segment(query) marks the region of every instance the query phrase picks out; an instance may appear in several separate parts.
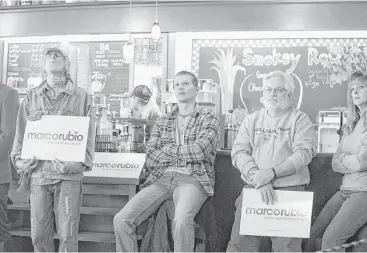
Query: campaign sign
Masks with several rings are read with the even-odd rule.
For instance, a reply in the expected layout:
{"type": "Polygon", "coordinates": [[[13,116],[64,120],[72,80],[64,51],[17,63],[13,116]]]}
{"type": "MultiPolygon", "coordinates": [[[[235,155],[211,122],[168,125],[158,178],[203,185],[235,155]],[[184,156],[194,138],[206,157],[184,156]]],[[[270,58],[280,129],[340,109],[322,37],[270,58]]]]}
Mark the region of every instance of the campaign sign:
{"type": "Polygon", "coordinates": [[[274,205],[270,204],[268,205],[263,202],[259,191],[254,189],[243,189],[243,196],[242,211],[240,227],[240,234],[245,235],[282,237],[305,238],[309,238],[311,222],[313,199],[313,192],[291,191],[274,190],[278,201],[274,205]]]}
{"type": "Polygon", "coordinates": [[[85,176],[96,177],[122,178],[134,178],[138,179],[139,177],[145,162],[145,153],[101,153],[97,152],[94,156],[93,166],[91,171],[83,173],[85,176]]]}
{"type": "Polygon", "coordinates": [[[86,147],[89,127],[89,117],[64,116],[56,115],[43,115],[40,120],[32,121],[27,121],[23,142],[21,157],[23,159],[30,159],[34,157],[39,160],[53,160],[56,158],[62,161],[84,162],[85,160],[86,147]]]}

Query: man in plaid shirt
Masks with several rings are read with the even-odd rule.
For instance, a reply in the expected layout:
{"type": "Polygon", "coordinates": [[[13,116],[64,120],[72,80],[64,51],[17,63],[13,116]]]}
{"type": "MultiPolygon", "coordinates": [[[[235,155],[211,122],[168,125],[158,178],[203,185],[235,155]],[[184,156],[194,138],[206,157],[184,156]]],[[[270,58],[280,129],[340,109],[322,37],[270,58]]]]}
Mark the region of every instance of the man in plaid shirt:
{"type": "Polygon", "coordinates": [[[180,71],[174,79],[174,90],[177,100],[177,105],[172,112],[160,117],[153,128],[146,150],[147,156],[146,165],[150,172],[149,176],[142,186],[143,189],[134,196],[114,218],[114,224],[116,239],[116,252],[138,251],[137,241],[135,231],[137,226],[155,212],[165,200],[173,198],[175,209],[175,214],[173,222],[173,228],[174,250],[180,252],[194,251],[194,218],[206,199],[214,194],[214,165],[219,135],[219,117],[211,111],[200,106],[196,102],[196,98],[199,91],[198,79],[193,73],[186,71],[180,71]]]}

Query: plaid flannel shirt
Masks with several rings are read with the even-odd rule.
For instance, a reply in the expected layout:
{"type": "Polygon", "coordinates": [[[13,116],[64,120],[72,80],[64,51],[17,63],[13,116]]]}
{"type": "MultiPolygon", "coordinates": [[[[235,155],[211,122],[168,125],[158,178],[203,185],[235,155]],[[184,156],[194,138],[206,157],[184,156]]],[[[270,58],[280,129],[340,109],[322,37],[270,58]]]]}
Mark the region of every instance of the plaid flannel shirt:
{"type": "Polygon", "coordinates": [[[154,126],[149,140],[146,146],[146,165],[150,173],[147,179],[142,186],[143,187],[153,183],[164,174],[165,170],[169,167],[185,167],[189,169],[191,175],[196,177],[203,187],[208,196],[214,195],[214,188],[215,178],[214,165],[219,136],[219,120],[218,116],[209,110],[196,104],[195,111],[191,116],[184,134],[184,145],[176,145],[175,137],[178,108],[177,105],[172,112],[159,118],[154,126]]]}

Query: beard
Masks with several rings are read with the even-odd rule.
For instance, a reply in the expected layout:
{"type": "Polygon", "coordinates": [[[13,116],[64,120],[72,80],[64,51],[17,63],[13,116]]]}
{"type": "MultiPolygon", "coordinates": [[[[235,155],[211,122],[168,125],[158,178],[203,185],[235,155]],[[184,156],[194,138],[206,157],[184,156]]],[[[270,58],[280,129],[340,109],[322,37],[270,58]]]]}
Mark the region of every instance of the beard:
{"type": "Polygon", "coordinates": [[[262,99],[264,106],[266,109],[279,110],[283,110],[289,108],[290,106],[287,99],[285,100],[270,100],[269,102],[269,99],[262,99]]]}

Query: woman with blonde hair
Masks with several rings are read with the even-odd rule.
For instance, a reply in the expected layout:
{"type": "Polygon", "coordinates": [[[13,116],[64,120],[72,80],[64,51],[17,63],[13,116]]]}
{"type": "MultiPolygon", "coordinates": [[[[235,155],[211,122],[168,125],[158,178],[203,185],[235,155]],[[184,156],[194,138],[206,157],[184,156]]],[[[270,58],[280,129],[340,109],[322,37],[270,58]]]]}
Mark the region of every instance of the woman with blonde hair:
{"type": "Polygon", "coordinates": [[[323,250],[341,245],[360,230],[367,222],[367,117],[367,75],[359,71],[352,73],[348,83],[347,101],[348,109],[348,115],[346,123],[342,129],[343,137],[332,159],[332,170],[338,173],[344,174],[342,184],[339,191],[330,199],[321,212],[311,228],[310,238],[306,244],[305,251],[311,251],[318,250],[316,243],[321,237],[321,249],[323,250]]]}

